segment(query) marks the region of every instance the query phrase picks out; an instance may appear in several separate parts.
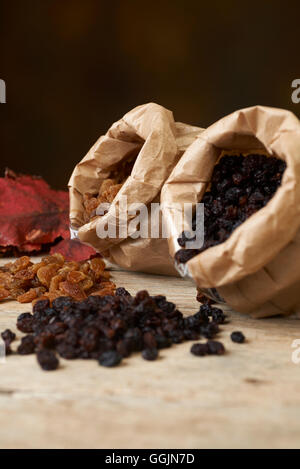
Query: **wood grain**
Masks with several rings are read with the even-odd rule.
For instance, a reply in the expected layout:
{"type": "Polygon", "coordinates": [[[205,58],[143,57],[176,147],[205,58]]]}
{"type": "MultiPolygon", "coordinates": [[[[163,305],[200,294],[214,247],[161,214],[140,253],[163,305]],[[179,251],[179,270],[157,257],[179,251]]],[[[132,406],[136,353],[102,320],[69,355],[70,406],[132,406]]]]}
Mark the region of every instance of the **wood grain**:
{"type": "MultiPolygon", "coordinates": [[[[228,350],[225,356],[200,358],[190,355],[190,342],[163,350],[158,362],[147,362],[137,355],[125,360],[119,368],[108,369],[98,366],[97,362],[80,360],[73,361],[61,360],[61,367],[55,372],[43,372],[37,364],[34,356],[20,357],[16,355],[7,357],[5,364],[0,364],[0,448],[264,448],[300,448],[300,366],[291,362],[292,340],[300,338],[298,318],[279,318],[258,320],[236,313],[230,313],[230,323],[222,328],[220,338],[228,350]],[[247,343],[239,345],[231,342],[230,333],[234,330],[242,330],[247,338],[247,343]]],[[[113,276],[118,286],[124,286],[132,293],[145,288],[154,294],[165,294],[187,315],[199,309],[195,297],[195,287],[191,281],[175,278],[114,271],[113,276]]],[[[0,331],[8,327],[15,330],[16,317],[22,312],[31,310],[30,305],[21,305],[12,301],[0,303],[0,331]]]]}

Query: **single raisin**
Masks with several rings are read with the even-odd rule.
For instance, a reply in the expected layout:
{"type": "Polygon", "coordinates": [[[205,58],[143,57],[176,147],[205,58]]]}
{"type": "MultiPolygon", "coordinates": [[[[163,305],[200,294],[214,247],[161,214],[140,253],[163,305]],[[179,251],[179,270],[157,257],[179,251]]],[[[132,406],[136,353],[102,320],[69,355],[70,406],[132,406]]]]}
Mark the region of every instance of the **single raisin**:
{"type": "Polygon", "coordinates": [[[131,295],[125,288],[121,287],[120,287],[116,289],[115,294],[117,296],[131,296],[131,295]]]}
{"type": "Polygon", "coordinates": [[[215,323],[221,324],[225,322],[226,317],[224,313],[221,309],[217,308],[212,308],[212,318],[215,323]]]}
{"type": "Polygon", "coordinates": [[[102,366],[108,367],[112,367],[116,366],[120,364],[122,360],[122,356],[116,351],[114,350],[110,350],[112,351],[108,351],[101,354],[99,358],[99,364],[102,366]]]}
{"type": "Polygon", "coordinates": [[[190,350],[190,351],[193,355],[200,356],[204,356],[208,354],[209,353],[207,344],[205,343],[195,343],[197,344],[193,344],[190,350]]]}
{"type": "Polygon", "coordinates": [[[1,336],[5,343],[9,344],[10,345],[16,338],[16,334],[11,331],[10,329],[6,329],[5,331],[1,333],[1,336]]]}
{"type": "Polygon", "coordinates": [[[17,319],[17,327],[20,331],[25,333],[29,333],[33,332],[33,327],[34,319],[32,314],[28,313],[22,313],[17,319]]]}
{"type": "Polygon", "coordinates": [[[245,339],[245,338],[244,334],[240,331],[235,331],[231,333],[231,339],[233,342],[240,343],[244,343],[245,339]]]}
{"type": "Polygon", "coordinates": [[[50,371],[55,370],[57,369],[59,365],[59,361],[56,356],[55,353],[50,350],[44,349],[37,352],[37,360],[41,368],[46,371],[50,371]]]}
{"type": "Polygon", "coordinates": [[[210,340],[207,342],[208,352],[209,354],[214,355],[222,355],[225,353],[225,349],[223,344],[222,343],[217,341],[210,340]]]}
{"type": "Polygon", "coordinates": [[[19,346],[17,350],[18,354],[23,355],[33,354],[35,352],[36,344],[35,346],[34,336],[32,335],[27,335],[21,339],[21,343],[19,346]]]}
{"type": "Polygon", "coordinates": [[[157,359],[158,355],[158,350],[155,348],[147,348],[142,351],[142,357],[146,360],[153,361],[157,359]]]}

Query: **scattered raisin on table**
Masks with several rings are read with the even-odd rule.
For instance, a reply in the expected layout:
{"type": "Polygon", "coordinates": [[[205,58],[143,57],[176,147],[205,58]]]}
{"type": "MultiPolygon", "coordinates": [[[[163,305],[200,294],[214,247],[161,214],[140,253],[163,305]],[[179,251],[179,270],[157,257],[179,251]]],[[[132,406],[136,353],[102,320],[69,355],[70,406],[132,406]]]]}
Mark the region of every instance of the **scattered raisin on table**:
{"type": "Polygon", "coordinates": [[[11,331],[10,329],[6,329],[5,331],[1,333],[1,336],[4,341],[10,344],[16,339],[16,334],[11,331]]]}
{"type": "Polygon", "coordinates": [[[101,354],[99,358],[99,364],[102,366],[108,367],[112,367],[116,366],[120,364],[122,360],[122,356],[116,351],[112,350],[110,351],[108,351],[101,354]]]}
{"type": "MultiPolygon", "coordinates": [[[[141,290],[134,297],[123,288],[119,288],[114,295],[95,296],[91,295],[81,301],[77,301],[70,297],[64,296],[56,298],[51,304],[49,299],[41,299],[33,305],[33,314],[23,313],[17,319],[17,327],[25,333],[17,350],[21,356],[35,353],[43,370],[57,369],[58,363],[55,353],[65,359],[93,359],[98,361],[100,365],[108,367],[117,366],[121,361],[134,353],[139,352],[145,360],[156,360],[160,349],[166,348],[190,340],[197,340],[201,338],[214,339],[219,332],[220,326],[225,321],[225,316],[221,309],[212,306],[208,303],[202,304],[197,312],[189,316],[184,316],[177,308],[175,304],[162,295],[151,296],[147,290],[141,290]]],[[[194,355],[215,354],[220,354],[224,352],[224,347],[220,343],[210,340],[205,344],[194,344],[191,350],[194,355]]],[[[7,340],[14,338],[14,333],[6,331],[1,334],[7,340]]]]}
{"type": "Polygon", "coordinates": [[[17,322],[17,327],[20,331],[25,333],[29,333],[33,332],[33,315],[30,313],[23,313],[18,317],[17,322]]]}
{"type": "Polygon", "coordinates": [[[1,333],[1,338],[3,339],[5,346],[5,353],[6,355],[10,355],[12,352],[10,345],[16,338],[16,334],[11,331],[10,329],[7,329],[1,333]]]}
{"type": "Polygon", "coordinates": [[[222,355],[225,353],[225,349],[224,345],[221,342],[210,340],[207,342],[208,352],[209,354],[214,355],[222,355]]]}
{"type": "Polygon", "coordinates": [[[197,344],[193,344],[190,351],[191,351],[192,354],[198,356],[204,356],[208,354],[208,347],[206,343],[195,343],[197,344]]]}
{"type": "Polygon", "coordinates": [[[46,371],[50,371],[55,370],[57,369],[59,365],[59,361],[53,351],[45,349],[38,351],[37,356],[37,360],[41,368],[46,371]]]}
{"type": "Polygon", "coordinates": [[[245,338],[244,334],[240,331],[235,331],[231,333],[231,340],[234,342],[239,343],[243,343],[245,342],[245,338]]]}

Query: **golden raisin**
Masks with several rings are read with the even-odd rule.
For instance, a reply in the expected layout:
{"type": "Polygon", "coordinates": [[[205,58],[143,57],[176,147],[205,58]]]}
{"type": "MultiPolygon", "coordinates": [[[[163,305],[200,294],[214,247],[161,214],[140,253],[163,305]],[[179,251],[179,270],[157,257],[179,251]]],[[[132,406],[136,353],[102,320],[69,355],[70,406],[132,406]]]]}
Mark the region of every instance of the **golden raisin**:
{"type": "Polygon", "coordinates": [[[70,269],[71,270],[79,270],[80,264],[78,262],[74,261],[70,261],[65,263],[65,267],[70,269]]]}
{"type": "Polygon", "coordinates": [[[116,286],[108,280],[110,275],[105,269],[105,263],[101,257],[94,258],[90,261],[78,262],[73,261],[65,262],[63,256],[59,254],[55,254],[52,256],[46,256],[38,264],[33,264],[27,256],[16,260],[14,263],[9,263],[0,268],[0,300],[7,298],[17,299],[21,303],[31,302],[35,303],[42,294],[42,298],[49,298],[50,302],[60,296],[64,295],[72,297],[76,301],[86,298],[88,294],[101,291],[101,295],[107,294],[108,290],[112,295],[116,286]]]}
{"type": "Polygon", "coordinates": [[[56,264],[63,265],[65,260],[62,254],[58,253],[54,253],[56,254],[46,256],[42,259],[42,263],[45,265],[52,264],[56,264]]]}
{"type": "Polygon", "coordinates": [[[0,287],[0,300],[2,300],[8,298],[10,295],[10,291],[4,288],[0,287]]]}
{"type": "Polygon", "coordinates": [[[84,201],[84,205],[85,209],[89,216],[90,215],[95,214],[95,212],[99,204],[97,199],[95,196],[84,201]]]}
{"type": "Polygon", "coordinates": [[[67,276],[67,280],[72,283],[78,283],[86,279],[86,275],[82,272],[78,271],[70,271],[67,276]]]}
{"type": "Polygon", "coordinates": [[[10,285],[12,280],[12,275],[10,273],[6,272],[0,272],[0,288],[9,288],[10,285]]]}
{"type": "Polygon", "coordinates": [[[50,264],[48,265],[40,268],[37,272],[37,276],[42,285],[49,287],[51,282],[52,277],[55,275],[60,266],[57,264],[50,264]]]}
{"type": "Polygon", "coordinates": [[[96,291],[89,294],[92,296],[100,296],[113,295],[114,291],[114,289],[110,288],[104,288],[100,290],[96,290],[96,291]]]}
{"type": "Polygon", "coordinates": [[[26,292],[25,289],[19,288],[14,288],[10,289],[10,295],[12,299],[16,299],[20,296],[24,294],[26,292]]]}
{"type": "Polygon", "coordinates": [[[111,177],[103,180],[98,194],[85,193],[83,196],[84,216],[85,222],[91,221],[95,218],[96,212],[97,207],[102,203],[111,203],[115,198],[118,193],[131,172],[135,161],[135,157],[133,159],[122,161],[118,164],[118,168],[111,172],[111,177]]]}
{"type": "Polygon", "coordinates": [[[17,301],[21,303],[27,303],[31,302],[36,298],[38,297],[37,289],[33,288],[22,294],[17,297],[17,301]]]}
{"type": "Polygon", "coordinates": [[[66,280],[67,274],[68,273],[64,272],[58,274],[53,277],[52,277],[49,288],[49,292],[53,293],[58,290],[59,290],[59,285],[62,281],[66,280]]]}
{"type": "Polygon", "coordinates": [[[86,291],[93,287],[94,283],[92,279],[89,277],[85,279],[81,282],[81,288],[85,291],[86,291]]]}
{"type": "Polygon", "coordinates": [[[111,186],[116,185],[116,180],[112,179],[108,179],[110,178],[107,179],[102,182],[101,189],[101,191],[102,193],[108,190],[111,186]]]}
{"type": "Polygon", "coordinates": [[[23,280],[31,280],[35,277],[35,273],[33,270],[29,269],[22,269],[15,274],[15,278],[23,280]]]}
{"type": "Polygon", "coordinates": [[[101,275],[105,268],[105,263],[102,258],[98,257],[91,259],[91,261],[90,262],[92,271],[97,275],[101,275]]]}
{"type": "Polygon", "coordinates": [[[70,281],[60,282],[60,289],[63,294],[71,297],[78,301],[82,300],[82,299],[86,298],[86,295],[80,285],[69,282],[70,281]]]}
{"type": "Polygon", "coordinates": [[[29,257],[27,256],[23,256],[18,259],[11,265],[10,270],[13,274],[14,274],[32,265],[32,262],[31,262],[29,257]]]}
{"type": "Polygon", "coordinates": [[[80,266],[79,270],[85,274],[87,275],[90,271],[90,266],[89,262],[83,262],[80,266]]]}

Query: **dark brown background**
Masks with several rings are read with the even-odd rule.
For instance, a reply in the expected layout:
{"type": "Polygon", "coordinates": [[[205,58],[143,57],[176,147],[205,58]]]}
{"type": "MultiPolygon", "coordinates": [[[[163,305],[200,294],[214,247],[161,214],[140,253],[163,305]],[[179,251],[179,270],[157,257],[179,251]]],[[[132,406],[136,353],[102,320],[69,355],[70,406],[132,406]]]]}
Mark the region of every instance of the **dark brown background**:
{"type": "Polygon", "coordinates": [[[177,120],[205,126],[238,108],[256,104],[270,105],[290,109],[300,117],[300,104],[296,105],[291,102],[291,81],[300,77],[299,36],[300,1],[280,1],[241,2],[232,0],[203,2],[195,0],[165,0],[146,2],[135,0],[108,1],[86,0],[1,0],[0,5],[0,77],[7,83],[7,104],[0,104],[1,172],[6,165],[15,170],[43,175],[55,187],[64,189],[74,166],[84,155],[100,134],[132,107],[150,101],[155,101],[173,110],[177,120]]]}

